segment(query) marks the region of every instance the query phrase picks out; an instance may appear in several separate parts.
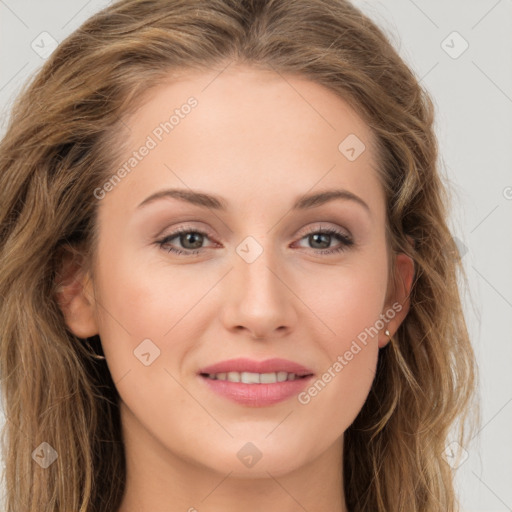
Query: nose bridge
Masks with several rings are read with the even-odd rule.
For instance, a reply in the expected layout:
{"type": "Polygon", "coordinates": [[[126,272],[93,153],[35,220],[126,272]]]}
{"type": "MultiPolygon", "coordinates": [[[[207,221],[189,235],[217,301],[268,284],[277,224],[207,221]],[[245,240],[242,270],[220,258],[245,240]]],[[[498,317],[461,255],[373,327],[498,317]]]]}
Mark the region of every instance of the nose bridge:
{"type": "Polygon", "coordinates": [[[271,247],[271,237],[267,237],[263,240],[261,236],[257,241],[254,237],[249,237],[237,247],[237,253],[240,257],[236,265],[237,272],[241,275],[247,286],[251,288],[252,293],[274,294],[272,289],[275,285],[276,276],[269,270],[276,267],[275,248],[271,247]]]}
{"type": "Polygon", "coordinates": [[[284,326],[289,327],[294,318],[292,300],[293,296],[284,283],[286,279],[281,274],[283,266],[279,260],[278,252],[273,245],[272,236],[255,237],[249,236],[236,247],[236,255],[232,276],[234,280],[231,296],[228,300],[230,304],[229,310],[230,314],[229,322],[233,325],[245,327],[258,336],[268,336],[275,330],[284,326]]]}
{"type": "Polygon", "coordinates": [[[242,291],[241,300],[247,296],[252,296],[252,303],[274,301],[283,293],[282,284],[277,278],[275,274],[276,270],[279,266],[277,261],[275,248],[271,246],[272,242],[271,236],[257,237],[250,236],[243,240],[236,249],[238,256],[235,265],[235,272],[240,285],[237,289],[242,291]]]}

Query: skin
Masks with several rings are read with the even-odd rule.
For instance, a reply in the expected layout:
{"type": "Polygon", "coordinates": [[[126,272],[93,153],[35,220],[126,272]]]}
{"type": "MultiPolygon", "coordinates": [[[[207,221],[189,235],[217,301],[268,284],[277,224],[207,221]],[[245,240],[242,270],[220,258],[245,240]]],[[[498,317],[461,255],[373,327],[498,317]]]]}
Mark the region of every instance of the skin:
{"type": "MultiPolygon", "coordinates": [[[[388,273],[389,257],[385,237],[385,195],[376,175],[372,132],[347,103],[322,86],[307,80],[233,65],[221,73],[192,72],[152,90],[147,102],[125,123],[129,127],[126,160],[171,113],[193,95],[199,103],[127,176],[98,202],[99,243],[91,275],[72,269],[70,284],[63,289],[62,305],[68,326],[79,338],[100,334],[107,363],[122,400],[120,405],[127,460],[127,489],[119,512],[230,511],[297,511],[299,506],[309,511],[346,512],[342,484],[343,435],[364,404],[374,377],[379,350],[389,342],[385,329],[393,335],[406,315],[414,267],[411,258],[399,253],[394,264],[399,278],[394,285],[388,273]],[[310,367],[318,378],[348,349],[359,334],[398,301],[403,307],[308,404],[300,404],[296,396],[268,407],[251,407],[233,403],[209,390],[196,373],[201,367],[238,356],[262,360],[278,356],[310,367]],[[191,189],[221,196],[229,206],[225,213],[168,197],[137,208],[146,197],[164,188],[191,189]],[[156,243],[180,226],[207,232],[198,255],[174,255],[156,243]],[[296,197],[333,188],[345,188],[368,203],[369,212],[354,201],[338,199],[304,211],[290,211],[296,197]],[[355,244],[335,254],[322,254],[322,247],[337,248],[344,243],[332,235],[321,246],[308,234],[334,227],[353,238],[355,244]],[[367,149],[351,162],[338,149],[338,145],[350,134],[356,134],[367,149]],[[147,367],[133,353],[145,338],[159,348],[160,355],[147,367]],[[250,235],[263,251],[251,264],[241,258],[235,249],[250,235]],[[253,443],[263,456],[253,467],[246,467],[236,455],[247,442],[253,443]]],[[[187,238],[176,237],[168,244],[186,251],[187,238]]]]}

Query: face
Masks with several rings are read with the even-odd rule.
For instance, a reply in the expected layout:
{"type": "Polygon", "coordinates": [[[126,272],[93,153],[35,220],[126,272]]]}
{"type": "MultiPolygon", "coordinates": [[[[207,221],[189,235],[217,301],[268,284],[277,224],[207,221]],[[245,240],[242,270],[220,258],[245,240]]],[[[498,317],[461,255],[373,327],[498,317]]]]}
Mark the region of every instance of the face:
{"type": "Polygon", "coordinates": [[[129,130],[123,171],[97,190],[99,241],[92,274],[85,288],[88,294],[68,323],[84,336],[99,333],[109,369],[121,397],[121,415],[126,439],[154,452],[160,460],[178,460],[240,476],[280,475],[289,472],[327,453],[340,459],[343,434],[363,406],[374,378],[379,349],[387,343],[386,327],[393,335],[407,308],[403,303],[397,309],[388,274],[389,257],[385,236],[385,197],[377,176],[372,133],[349,105],[325,88],[308,80],[240,67],[231,67],[220,73],[190,73],[153,90],[144,106],[125,122],[129,130]],[[334,190],[340,193],[310,201],[304,197],[334,190]],[[227,366],[207,368],[227,361],[227,366]]]}

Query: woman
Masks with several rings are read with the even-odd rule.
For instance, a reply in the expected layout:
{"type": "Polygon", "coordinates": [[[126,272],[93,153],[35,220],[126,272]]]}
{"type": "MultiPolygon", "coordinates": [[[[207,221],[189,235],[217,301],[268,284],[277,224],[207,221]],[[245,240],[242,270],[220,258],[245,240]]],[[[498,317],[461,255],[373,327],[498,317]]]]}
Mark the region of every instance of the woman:
{"type": "Polygon", "coordinates": [[[347,1],[121,0],[91,18],[59,46],[19,99],[0,149],[1,368],[5,415],[6,511],[206,511],[229,510],[390,511],[425,512],[457,510],[451,468],[444,455],[452,425],[459,426],[457,442],[464,446],[464,425],[474,386],[475,365],[456,280],[464,271],[447,223],[449,197],[438,172],[432,101],[378,27],[347,1]]]}

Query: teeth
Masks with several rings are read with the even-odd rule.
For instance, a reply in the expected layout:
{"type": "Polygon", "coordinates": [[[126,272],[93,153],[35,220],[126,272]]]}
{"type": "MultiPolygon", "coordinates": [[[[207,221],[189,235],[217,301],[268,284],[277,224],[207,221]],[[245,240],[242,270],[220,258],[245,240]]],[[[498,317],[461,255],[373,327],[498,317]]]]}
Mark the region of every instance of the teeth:
{"type": "Polygon", "coordinates": [[[259,381],[260,383],[265,384],[273,383],[277,382],[277,374],[275,373],[262,373],[264,374],[260,374],[259,381]]]}
{"type": "MultiPolygon", "coordinates": [[[[231,382],[240,382],[240,373],[238,372],[228,372],[226,381],[227,380],[231,382]]],[[[222,376],[224,374],[218,374],[218,376],[222,376]]],[[[213,375],[213,378],[215,378],[215,375],[213,375]]],[[[219,378],[220,380],[220,377],[216,377],[219,378]]]]}
{"type": "Polygon", "coordinates": [[[226,380],[230,382],[240,382],[248,384],[266,384],[279,382],[283,382],[287,380],[291,381],[299,378],[296,374],[283,371],[278,372],[264,373],[242,372],[233,372],[213,374],[208,374],[208,378],[215,380],[226,380]]]}
{"type": "Polygon", "coordinates": [[[241,381],[242,383],[251,384],[255,384],[260,383],[260,374],[256,373],[246,372],[242,372],[241,375],[241,381]]]}
{"type": "Polygon", "coordinates": [[[278,382],[282,382],[288,379],[288,373],[283,371],[279,371],[281,372],[277,372],[277,380],[278,382]]]}

